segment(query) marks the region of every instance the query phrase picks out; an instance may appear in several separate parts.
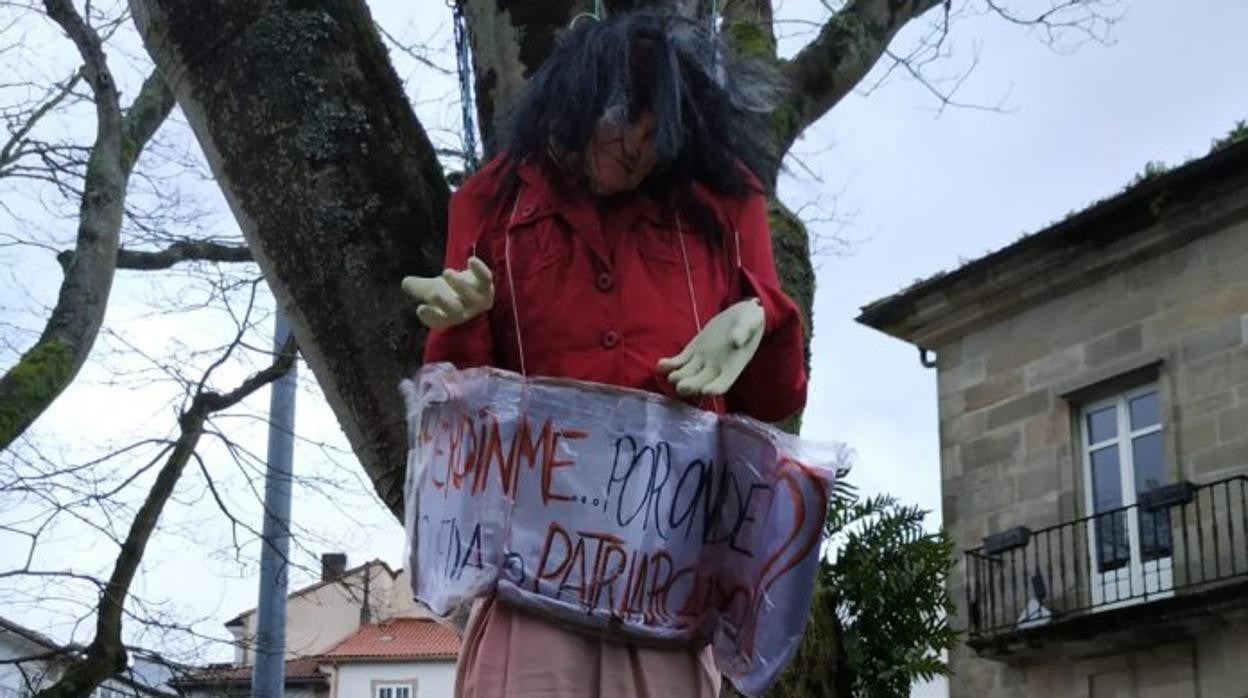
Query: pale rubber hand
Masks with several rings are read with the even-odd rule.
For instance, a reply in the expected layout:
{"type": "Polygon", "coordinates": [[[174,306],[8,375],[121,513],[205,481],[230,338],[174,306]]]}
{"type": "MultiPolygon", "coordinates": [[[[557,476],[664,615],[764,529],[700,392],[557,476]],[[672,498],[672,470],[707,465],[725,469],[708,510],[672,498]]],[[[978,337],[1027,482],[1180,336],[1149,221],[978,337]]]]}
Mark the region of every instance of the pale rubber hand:
{"type": "Polygon", "coordinates": [[[490,309],[494,300],[494,287],[492,273],[486,264],[474,256],[469,258],[466,270],[445,269],[440,277],[425,277],[409,276],[402,279],[402,290],[421,304],[417,308],[417,315],[424,325],[435,330],[461,324],[490,309]]]}
{"type": "Polygon", "coordinates": [[[661,359],[657,365],[681,395],[722,395],[730,389],[754,355],[761,343],[765,319],[763,309],[758,299],[750,299],[735,304],[714,316],[678,356],[661,359]]]}

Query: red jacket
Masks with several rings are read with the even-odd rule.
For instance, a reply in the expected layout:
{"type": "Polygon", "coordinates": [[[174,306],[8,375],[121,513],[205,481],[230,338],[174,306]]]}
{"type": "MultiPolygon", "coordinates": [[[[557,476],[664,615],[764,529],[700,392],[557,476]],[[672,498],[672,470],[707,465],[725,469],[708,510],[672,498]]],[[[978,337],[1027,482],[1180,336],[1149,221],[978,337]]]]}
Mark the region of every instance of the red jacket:
{"type": "Polygon", "coordinates": [[[728,233],[717,244],[682,218],[683,254],[675,218],[643,194],[628,195],[600,211],[591,195],[533,168],[521,168],[518,195],[499,206],[496,202],[501,180],[497,160],[466,181],[451,199],[445,266],[462,270],[473,251],[494,270],[495,300],[492,310],[458,326],[430,332],[425,351],[425,362],[448,361],[460,368],[491,365],[520,372],[520,337],[527,374],[572,378],[646,390],[677,397],[674,388],[656,367],[659,358],[676,355],[695,335],[694,299],[701,324],[735,302],[754,296],[761,300],[766,319],[762,345],[723,402],[694,398],[688,401],[708,409],[744,413],[770,422],[782,419],[804,406],[806,391],[801,318],[793,301],[781,291],[773,259],[765,198],[756,194],[739,200],[702,192],[728,233]],[[507,272],[507,235],[510,239],[511,284],[507,272]]]}

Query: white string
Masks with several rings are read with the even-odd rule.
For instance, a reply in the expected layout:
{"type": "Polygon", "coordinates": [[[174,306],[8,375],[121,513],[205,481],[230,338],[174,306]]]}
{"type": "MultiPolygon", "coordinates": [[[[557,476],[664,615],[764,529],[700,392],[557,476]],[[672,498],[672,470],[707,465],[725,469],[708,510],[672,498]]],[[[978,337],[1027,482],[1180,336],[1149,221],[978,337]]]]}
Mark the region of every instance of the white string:
{"type": "Polygon", "coordinates": [[[571,20],[568,25],[569,30],[575,29],[577,22],[583,19],[588,19],[597,21],[602,19],[599,16],[591,12],[586,12],[575,15],[571,20]]]}
{"type": "MultiPolygon", "coordinates": [[[[694,317],[697,334],[700,334],[703,328],[697,304],[696,294],[692,278],[692,273],[685,241],[681,217],[677,213],[676,217],[677,233],[682,255],[688,290],[694,317]]],[[[722,407],[720,400],[721,396],[714,395],[708,396],[704,395],[698,405],[703,404],[709,396],[712,405],[712,411],[722,407]]],[[[726,406],[721,410],[726,412],[726,406]]]]}
{"type": "Polygon", "coordinates": [[[742,266],[740,241],[739,230],[735,225],[733,229],[734,235],[735,248],[737,260],[737,267],[739,271],[742,266]]]}
{"type": "Polygon", "coordinates": [[[527,377],[527,369],[515,288],[512,270],[511,251],[511,232],[514,225],[520,197],[517,196],[512,209],[507,229],[505,233],[505,243],[504,247],[506,271],[510,298],[513,314],[513,320],[519,354],[520,369],[522,376],[527,377]]]}
{"type": "Polygon", "coordinates": [[[692,307],[695,323],[698,332],[701,333],[702,327],[698,310],[695,290],[693,285],[691,268],[688,257],[681,218],[678,214],[676,218],[677,232],[677,236],[679,240],[686,277],[687,285],[692,307]]]}

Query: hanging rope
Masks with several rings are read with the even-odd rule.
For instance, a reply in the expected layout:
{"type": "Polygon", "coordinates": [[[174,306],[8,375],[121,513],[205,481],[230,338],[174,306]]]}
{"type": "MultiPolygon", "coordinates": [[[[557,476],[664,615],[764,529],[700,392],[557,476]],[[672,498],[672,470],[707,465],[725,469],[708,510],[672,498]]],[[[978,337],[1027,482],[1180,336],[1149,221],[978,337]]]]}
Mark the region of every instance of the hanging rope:
{"type": "Polygon", "coordinates": [[[582,19],[592,19],[598,21],[605,19],[605,9],[602,0],[595,0],[594,4],[594,8],[592,12],[583,12],[576,15],[569,21],[568,28],[570,29],[574,28],[577,22],[582,19]]]}
{"type": "Polygon", "coordinates": [[[468,43],[466,22],[460,1],[452,4],[453,12],[453,26],[459,84],[461,96],[462,146],[466,175],[477,171],[479,164],[477,153],[475,115],[475,110],[471,80],[470,48],[468,43]]]}

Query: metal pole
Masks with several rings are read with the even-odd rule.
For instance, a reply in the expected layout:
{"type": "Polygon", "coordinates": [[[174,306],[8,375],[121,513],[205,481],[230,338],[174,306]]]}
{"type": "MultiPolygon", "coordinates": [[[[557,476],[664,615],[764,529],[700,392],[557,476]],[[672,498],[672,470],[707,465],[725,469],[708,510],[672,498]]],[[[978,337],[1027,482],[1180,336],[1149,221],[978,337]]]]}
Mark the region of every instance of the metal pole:
{"type": "MultiPolygon", "coordinates": [[[[270,400],[270,419],[265,486],[265,499],[257,621],[256,652],[252,680],[252,696],[264,698],[280,698],[284,695],[287,578],[290,529],[293,439],[296,384],[296,368],[294,364],[287,373],[272,384],[270,400]]],[[[280,353],[290,333],[286,315],[279,307],[275,317],[274,354],[280,353]]]]}

